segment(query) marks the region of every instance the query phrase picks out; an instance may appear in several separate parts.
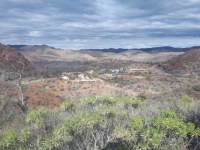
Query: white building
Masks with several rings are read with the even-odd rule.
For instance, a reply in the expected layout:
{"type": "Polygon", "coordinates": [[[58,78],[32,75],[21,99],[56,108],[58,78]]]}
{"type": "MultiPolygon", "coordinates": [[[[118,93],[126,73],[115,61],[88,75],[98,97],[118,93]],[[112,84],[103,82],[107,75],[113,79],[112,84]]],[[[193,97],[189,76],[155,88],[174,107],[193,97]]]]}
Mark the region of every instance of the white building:
{"type": "Polygon", "coordinates": [[[79,77],[81,82],[96,82],[96,80],[92,79],[91,79],[87,76],[83,75],[85,74],[81,74],[77,76],[79,77]]]}
{"type": "Polygon", "coordinates": [[[67,81],[69,81],[69,77],[67,76],[62,76],[63,79],[67,81]]]}
{"type": "Polygon", "coordinates": [[[118,69],[111,69],[109,70],[113,73],[119,73],[120,70],[118,69]]]}
{"type": "Polygon", "coordinates": [[[89,71],[86,71],[87,73],[92,74],[95,72],[92,70],[89,71]]]}

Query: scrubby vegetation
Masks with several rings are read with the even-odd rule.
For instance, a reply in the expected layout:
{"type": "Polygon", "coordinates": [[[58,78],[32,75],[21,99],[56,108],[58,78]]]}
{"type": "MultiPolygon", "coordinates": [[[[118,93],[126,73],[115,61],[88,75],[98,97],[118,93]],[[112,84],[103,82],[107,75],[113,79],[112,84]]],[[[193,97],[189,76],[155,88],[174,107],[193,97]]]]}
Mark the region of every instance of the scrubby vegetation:
{"type": "MultiPolygon", "coordinates": [[[[78,104],[68,100],[64,101],[60,106],[52,110],[42,107],[29,111],[25,116],[16,117],[11,119],[6,112],[0,119],[4,123],[0,127],[0,149],[5,150],[87,150],[141,150],[148,150],[189,149],[200,149],[200,114],[199,103],[187,96],[175,101],[168,101],[148,102],[147,100],[139,98],[133,99],[126,97],[115,97],[104,95],[103,96],[87,97],[81,99],[78,104]],[[9,119],[9,125],[4,122],[8,121],[9,119]],[[9,118],[8,120],[4,119],[9,118]]],[[[3,108],[1,110],[3,113],[3,108]]]]}

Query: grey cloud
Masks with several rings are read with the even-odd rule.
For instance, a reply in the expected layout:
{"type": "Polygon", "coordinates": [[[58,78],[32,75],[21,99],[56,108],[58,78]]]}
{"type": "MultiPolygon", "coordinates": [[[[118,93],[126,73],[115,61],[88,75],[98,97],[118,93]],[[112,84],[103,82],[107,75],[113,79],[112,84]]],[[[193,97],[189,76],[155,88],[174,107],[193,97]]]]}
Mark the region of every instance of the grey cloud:
{"type": "MultiPolygon", "coordinates": [[[[0,42],[4,42],[6,44],[46,44],[55,45],[59,47],[75,48],[106,47],[118,47],[122,46],[127,47],[129,46],[140,47],[145,44],[148,46],[159,44],[156,38],[161,38],[166,39],[166,45],[175,46],[184,38],[183,47],[195,42],[189,42],[191,39],[196,42],[196,39],[200,38],[200,14],[200,2],[197,0],[181,0],[177,1],[171,0],[151,0],[147,1],[135,0],[93,0],[95,1],[87,0],[35,0],[2,0],[0,4],[0,11],[5,13],[0,14],[1,23],[0,24],[0,42]],[[170,39],[176,39],[176,43],[175,40],[168,40],[170,39]],[[131,42],[133,41],[140,41],[138,42],[131,42]]],[[[163,40],[161,45],[165,45],[163,40]]]]}

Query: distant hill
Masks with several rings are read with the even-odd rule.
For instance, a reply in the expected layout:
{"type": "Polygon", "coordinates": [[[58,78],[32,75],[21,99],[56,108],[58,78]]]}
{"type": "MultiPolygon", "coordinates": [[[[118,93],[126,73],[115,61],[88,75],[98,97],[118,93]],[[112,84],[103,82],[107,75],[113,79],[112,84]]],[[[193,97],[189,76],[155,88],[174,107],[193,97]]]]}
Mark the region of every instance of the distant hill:
{"type": "Polygon", "coordinates": [[[19,49],[22,47],[27,46],[25,45],[6,45],[12,48],[19,49]]]}
{"type": "Polygon", "coordinates": [[[196,49],[200,49],[200,46],[197,46],[185,48],[176,48],[168,46],[164,46],[162,47],[143,48],[138,48],[130,49],[116,48],[96,49],[81,49],[84,50],[97,51],[104,52],[108,52],[119,53],[130,50],[136,51],[134,50],[140,50],[146,52],[151,52],[149,53],[154,52],[185,52],[196,49]]]}
{"type": "Polygon", "coordinates": [[[38,48],[42,47],[43,48],[49,48],[56,49],[53,47],[51,47],[47,45],[42,44],[44,45],[6,45],[12,48],[19,49],[24,50],[22,49],[26,50],[27,47],[38,48]]]}
{"type": "Polygon", "coordinates": [[[128,50],[129,49],[117,48],[119,49],[113,48],[109,48],[105,49],[82,49],[82,51],[89,50],[90,51],[103,52],[109,52],[118,53],[123,52],[128,50]]]}
{"type": "Polygon", "coordinates": [[[95,61],[103,59],[122,60],[130,60],[140,62],[161,62],[166,61],[178,55],[182,54],[189,49],[184,49],[182,50],[177,48],[169,47],[159,47],[155,48],[139,49],[129,49],[131,50],[121,48],[117,49],[113,48],[105,49],[100,49],[70,50],[66,50],[58,49],[51,47],[47,45],[36,45],[30,46],[18,45],[20,46],[14,45],[9,45],[12,47],[18,47],[18,51],[19,51],[27,58],[32,62],[35,64],[35,62],[46,61],[50,62],[55,61],[95,61]]]}
{"type": "Polygon", "coordinates": [[[6,54],[8,58],[18,69],[21,69],[22,65],[21,63],[20,65],[20,62],[24,63],[25,67],[25,71],[29,71],[34,70],[34,68],[31,64],[20,52],[15,49],[8,46],[4,45],[0,43],[0,70],[3,70],[8,71],[13,70],[12,66],[8,63],[6,59],[6,54]]]}
{"type": "MultiPolygon", "coordinates": [[[[196,46],[190,47],[182,48],[167,46],[161,46],[163,47],[159,47],[143,48],[135,48],[131,49],[119,48],[111,48],[95,49],[86,49],[76,50],[77,51],[85,52],[84,51],[92,52],[103,52],[107,53],[111,52],[114,53],[119,53],[131,50],[135,51],[136,50],[140,50],[146,52],[186,52],[191,50],[200,49],[200,46],[196,46]]],[[[62,50],[64,49],[56,48],[43,44],[44,45],[6,45],[12,48],[15,48],[20,50],[20,51],[24,50],[24,51],[28,50],[45,49],[49,49],[62,50]]]]}
{"type": "MultiPolygon", "coordinates": [[[[97,59],[88,54],[85,54],[81,53],[77,50],[58,49],[53,47],[51,47],[47,45],[36,45],[30,46],[32,45],[25,45],[27,46],[22,46],[17,49],[20,52],[27,58],[32,62],[45,61],[81,61],[92,60],[96,60],[97,59]]],[[[9,45],[12,47],[16,47],[16,45],[9,45]]]]}
{"type": "Polygon", "coordinates": [[[180,73],[181,72],[195,72],[199,74],[200,74],[200,49],[194,49],[196,50],[192,50],[185,53],[174,58],[170,60],[169,61],[164,67],[164,69],[168,71],[180,73]]]}

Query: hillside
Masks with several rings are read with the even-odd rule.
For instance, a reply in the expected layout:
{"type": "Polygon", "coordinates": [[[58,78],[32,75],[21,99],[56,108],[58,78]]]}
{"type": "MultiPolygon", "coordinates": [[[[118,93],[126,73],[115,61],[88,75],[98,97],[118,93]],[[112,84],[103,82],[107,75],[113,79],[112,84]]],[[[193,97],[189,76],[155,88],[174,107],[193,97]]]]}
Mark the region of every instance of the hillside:
{"type": "MultiPolygon", "coordinates": [[[[19,53],[20,52],[27,58],[32,62],[43,61],[79,61],[92,60],[96,60],[94,57],[88,54],[83,54],[78,51],[69,50],[65,49],[66,50],[59,49],[45,45],[36,45],[32,46],[23,46],[18,49],[19,53]]],[[[16,45],[13,46],[16,47],[16,45]]]]}
{"type": "Polygon", "coordinates": [[[161,62],[166,61],[178,55],[182,54],[182,52],[164,52],[150,53],[140,50],[129,50],[116,54],[117,55],[113,56],[113,59],[119,59],[130,60],[138,62],[161,62]]]}
{"type": "Polygon", "coordinates": [[[4,70],[8,71],[13,70],[12,66],[8,63],[6,59],[6,54],[8,58],[18,69],[21,69],[22,66],[21,61],[25,66],[25,68],[23,68],[27,71],[31,71],[35,69],[34,68],[28,60],[29,59],[27,59],[19,52],[15,49],[14,48],[10,48],[9,46],[4,45],[0,43],[0,70],[4,70]]]}
{"type": "Polygon", "coordinates": [[[200,65],[200,49],[195,50],[189,51],[170,60],[164,67],[165,70],[175,72],[195,72],[199,74],[200,74],[200,69],[199,71],[200,65]]]}
{"type": "Polygon", "coordinates": [[[58,49],[45,45],[24,46],[10,45],[12,47],[18,47],[20,52],[27,58],[32,62],[45,61],[68,61],[66,62],[75,61],[95,61],[104,59],[121,60],[130,60],[140,62],[161,62],[166,61],[178,55],[183,54],[183,51],[179,50],[180,51],[175,51],[164,48],[155,48],[153,51],[153,47],[151,50],[140,50],[134,49],[130,50],[124,49],[100,49],[92,50],[94,49],[82,50],[76,50],[58,49]]]}

